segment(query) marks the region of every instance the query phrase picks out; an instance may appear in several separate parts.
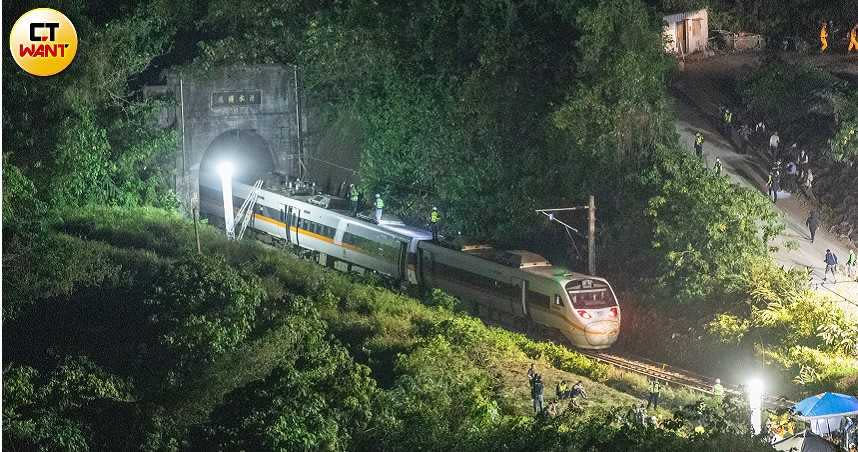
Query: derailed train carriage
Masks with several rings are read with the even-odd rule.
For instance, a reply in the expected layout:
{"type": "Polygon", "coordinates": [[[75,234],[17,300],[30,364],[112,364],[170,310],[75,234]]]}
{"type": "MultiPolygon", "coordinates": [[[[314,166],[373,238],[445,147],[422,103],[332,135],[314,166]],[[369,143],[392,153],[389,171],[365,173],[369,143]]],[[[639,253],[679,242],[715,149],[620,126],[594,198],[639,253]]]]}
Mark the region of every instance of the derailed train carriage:
{"type": "MultiPolygon", "coordinates": [[[[615,293],[609,283],[603,278],[572,272],[552,264],[542,257],[526,250],[502,251],[483,246],[466,247],[461,250],[450,249],[432,242],[430,232],[384,218],[381,224],[369,223],[340,212],[323,208],[307,202],[307,197],[293,196],[278,183],[269,181],[260,192],[248,228],[317,254],[321,264],[346,271],[372,271],[408,284],[442,289],[454,295],[476,302],[508,320],[518,320],[558,331],[577,347],[595,349],[607,348],[617,340],[621,316],[615,293]]],[[[214,179],[201,180],[201,214],[222,219],[223,206],[219,182],[214,179]]],[[[250,194],[253,187],[233,180],[234,205],[240,205],[250,194]]]]}

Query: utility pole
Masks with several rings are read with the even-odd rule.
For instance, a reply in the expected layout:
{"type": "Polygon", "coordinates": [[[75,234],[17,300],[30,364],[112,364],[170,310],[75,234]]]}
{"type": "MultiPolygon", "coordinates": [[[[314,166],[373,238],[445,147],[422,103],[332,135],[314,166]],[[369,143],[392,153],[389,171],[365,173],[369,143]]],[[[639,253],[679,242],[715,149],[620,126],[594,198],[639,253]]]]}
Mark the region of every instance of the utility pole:
{"type": "Polygon", "coordinates": [[[595,275],[596,271],[595,264],[595,206],[594,195],[589,195],[589,204],[588,211],[589,215],[588,236],[588,271],[590,275],[595,275]]]}
{"type": "Polygon", "coordinates": [[[588,206],[580,206],[564,208],[538,209],[535,211],[548,217],[549,221],[557,222],[565,228],[568,235],[571,241],[571,232],[588,241],[588,273],[594,276],[596,271],[595,266],[595,200],[593,195],[590,195],[588,206]],[[583,210],[588,209],[588,235],[584,236],[580,231],[555,217],[555,212],[564,211],[568,211],[583,210]]]}
{"type": "Polygon", "coordinates": [[[201,254],[201,247],[199,234],[198,227],[197,214],[198,216],[198,209],[196,205],[194,205],[193,209],[193,213],[194,229],[198,254],[201,254]]]}

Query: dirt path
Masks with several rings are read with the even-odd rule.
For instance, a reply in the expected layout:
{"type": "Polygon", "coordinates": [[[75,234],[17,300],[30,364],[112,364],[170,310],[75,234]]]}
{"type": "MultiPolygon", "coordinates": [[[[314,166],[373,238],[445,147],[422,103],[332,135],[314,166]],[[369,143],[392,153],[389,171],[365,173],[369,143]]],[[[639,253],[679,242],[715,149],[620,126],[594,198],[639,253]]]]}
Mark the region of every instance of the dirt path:
{"type": "MultiPolygon", "coordinates": [[[[815,242],[811,243],[805,221],[811,209],[804,200],[795,197],[787,191],[780,191],[776,207],[787,228],[771,245],[779,248],[773,257],[786,268],[807,267],[812,268],[812,286],[820,293],[826,294],[846,312],[858,319],[858,282],[848,281],[845,272],[845,264],[848,253],[848,247],[822,225],[817,232],[815,242]],[[826,249],[830,249],[838,256],[842,272],[837,275],[837,282],[828,281],[823,283],[824,264],[823,259],[826,249]],[[787,240],[798,244],[798,250],[789,250],[786,245],[787,240]]],[[[700,113],[697,106],[691,106],[685,95],[678,95],[676,101],[678,120],[675,124],[683,145],[689,152],[693,152],[694,133],[700,129],[705,137],[704,154],[707,167],[711,168],[716,157],[720,157],[725,172],[736,183],[766,194],[767,167],[765,162],[754,153],[741,154],[711,125],[711,121],[700,113]]],[[[690,87],[687,82],[682,91],[687,95],[690,87]]],[[[711,98],[711,89],[707,90],[711,98]]]]}

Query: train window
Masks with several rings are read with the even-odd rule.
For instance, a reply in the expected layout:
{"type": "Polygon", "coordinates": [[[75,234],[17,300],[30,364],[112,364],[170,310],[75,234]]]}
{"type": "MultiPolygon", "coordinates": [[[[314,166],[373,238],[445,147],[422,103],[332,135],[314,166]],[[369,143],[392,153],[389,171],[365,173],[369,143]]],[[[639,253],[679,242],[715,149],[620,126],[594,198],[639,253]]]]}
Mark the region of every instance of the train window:
{"type": "Polygon", "coordinates": [[[584,280],[588,282],[574,281],[567,283],[566,289],[574,308],[597,309],[616,306],[616,301],[608,285],[602,281],[594,280],[584,280]]]}
{"type": "Polygon", "coordinates": [[[547,309],[549,307],[550,297],[541,293],[528,290],[527,293],[527,304],[533,305],[547,309]]]}
{"type": "Polygon", "coordinates": [[[390,261],[394,261],[399,258],[399,254],[402,243],[387,235],[368,230],[355,225],[350,224],[343,236],[343,243],[351,244],[359,249],[364,253],[381,257],[390,261]]]}

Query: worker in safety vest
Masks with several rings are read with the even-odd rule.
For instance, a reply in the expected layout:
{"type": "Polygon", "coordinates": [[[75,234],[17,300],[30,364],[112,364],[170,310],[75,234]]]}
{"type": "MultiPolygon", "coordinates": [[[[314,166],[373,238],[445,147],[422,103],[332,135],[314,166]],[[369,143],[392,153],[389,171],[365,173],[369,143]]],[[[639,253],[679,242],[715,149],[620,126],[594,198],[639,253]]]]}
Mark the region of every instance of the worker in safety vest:
{"type": "Polygon", "coordinates": [[[432,210],[430,214],[430,220],[432,235],[432,240],[436,242],[438,241],[438,223],[442,217],[438,211],[437,207],[433,206],[432,210]]]}
{"type": "Polygon", "coordinates": [[[384,203],[382,199],[378,193],[375,196],[375,214],[376,224],[380,224],[382,217],[384,207],[384,203]]]}
{"type": "Polygon", "coordinates": [[[352,216],[356,218],[357,214],[359,201],[359,193],[357,188],[354,184],[350,184],[349,191],[349,199],[351,204],[352,212],[352,216]]]}
{"type": "Polygon", "coordinates": [[[821,53],[824,53],[828,48],[828,41],[827,43],[828,34],[827,23],[823,22],[820,29],[819,36],[821,44],[821,53]]]}
{"type": "Polygon", "coordinates": [[[726,133],[730,133],[731,129],[732,121],[732,114],[728,108],[725,108],[723,115],[723,122],[724,132],[726,133]]]}
{"type": "Polygon", "coordinates": [[[716,378],[715,383],[712,388],[712,394],[717,398],[723,398],[725,394],[725,392],[724,388],[721,384],[721,383],[720,379],[716,378]]]}
{"type": "Polygon", "coordinates": [[[858,52],[858,23],[856,23],[850,31],[849,34],[849,44],[848,51],[849,53],[853,52],[858,52]]]}
{"type": "Polygon", "coordinates": [[[694,146],[697,157],[701,159],[703,158],[703,149],[704,137],[702,133],[699,131],[695,133],[695,142],[694,146]]]}

